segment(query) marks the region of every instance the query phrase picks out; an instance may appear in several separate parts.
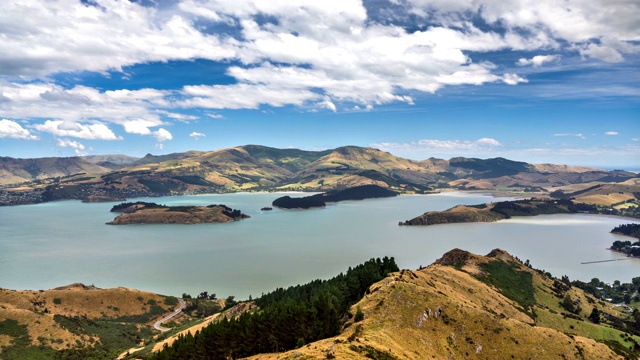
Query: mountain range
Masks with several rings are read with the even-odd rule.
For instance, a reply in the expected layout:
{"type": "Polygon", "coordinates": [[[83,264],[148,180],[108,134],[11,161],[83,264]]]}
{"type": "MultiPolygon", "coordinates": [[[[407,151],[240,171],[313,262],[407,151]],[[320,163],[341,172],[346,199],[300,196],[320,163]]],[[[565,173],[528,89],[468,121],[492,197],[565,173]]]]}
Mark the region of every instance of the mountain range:
{"type": "MultiPolygon", "coordinates": [[[[111,155],[84,157],[26,159],[0,158],[0,186],[13,187],[18,183],[25,188],[45,190],[44,200],[74,198],[86,200],[174,194],[243,191],[279,191],[288,190],[321,191],[340,189],[361,185],[374,184],[405,193],[425,193],[441,188],[454,188],[464,190],[520,189],[530,191],[544,191],[574,184],[584,184],[596,182],[618,184],[631,181],[628,185],[637,186],[637,174],[621,170],[609,171],[595,168],[548,164],[532,164],[500,158],[484,159],[458,157],[447,160],[432,158],[420,161],[401,158],[377,149],[351,146],[321,151],[308,151],[296,149],[279,149],[256,145],[247,145],[212,151],[192,151],[156,156],[150,154],[138,159],[120,155],[111,155]]],[[[632,190],[626,198],[633,198],[632,190]]]]}

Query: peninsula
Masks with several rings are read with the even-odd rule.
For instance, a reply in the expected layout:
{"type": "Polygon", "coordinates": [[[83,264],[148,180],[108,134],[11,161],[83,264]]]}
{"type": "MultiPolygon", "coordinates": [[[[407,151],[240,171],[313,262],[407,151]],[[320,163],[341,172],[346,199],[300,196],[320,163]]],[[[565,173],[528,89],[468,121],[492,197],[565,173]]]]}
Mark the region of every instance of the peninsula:
{"type": "Polygon", "coordinates": [[[114,206],[111,211],[122,213],[112,221],[106,224],[111,225],[144,224],[189,224],[212,223],[224,223],[231,222],[250,217],[239,210],[235,210],[223,205],[195,206],[168,206],[144,202],[137,202],[135,203],[124,203],[114,206]]]}
{"type": "Polygon", "coordinates": [[[431,211],[407,221],[401,222],[398,225],[430,225],[454,223],[487,222],[493,222],[517,216],[532,216],[544,214],[567,214],[582,213],[599,214],[606,213],[606,208],[574,202],[570,200],[556,200],[532,198],[524,200],[507,201],[476,205],[467,206],[461,205],[442,211],[431,211]]]}
{"type": "Polygon", "coordinates": [[[326,202],[336,202],[348,200],[360,200],[374,198],[394,197],[398,194],[393,191],[377,185],[364,185],[340,190],[332,191],[299,198],[293,198],[289,196],[281,197],[273,201],[272,205],[276,207],[288,209],[306,209],[326,206],[326,202]]]}

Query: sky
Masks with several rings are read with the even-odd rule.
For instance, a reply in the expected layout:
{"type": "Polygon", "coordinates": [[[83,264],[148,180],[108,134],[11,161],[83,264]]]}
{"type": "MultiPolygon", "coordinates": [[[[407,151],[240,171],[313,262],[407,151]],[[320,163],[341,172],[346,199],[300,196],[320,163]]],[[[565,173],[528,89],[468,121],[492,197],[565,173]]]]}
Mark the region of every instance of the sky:
{"type": "Polygon", "coordinates": [[[139,156],[196,150],[212,150],[249,144],[320,151],[347,145],[374,147],[410,159],[465,157],[489,158],[500,157],[533,163],[551,163],[640,170],[640,1],[634,0],[258,0],[6,0],[0,2],[0,155],[20,158],[109,154],[139,156]]]}

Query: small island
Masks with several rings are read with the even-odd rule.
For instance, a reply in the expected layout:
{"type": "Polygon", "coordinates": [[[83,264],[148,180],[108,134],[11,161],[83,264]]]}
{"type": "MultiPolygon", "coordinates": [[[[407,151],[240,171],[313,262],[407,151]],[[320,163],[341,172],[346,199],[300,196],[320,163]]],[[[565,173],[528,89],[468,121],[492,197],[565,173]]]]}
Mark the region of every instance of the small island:
{"type": "Polygon", "coordinates": [[[281,197],[273,201],[272,205],[276,207],[288,209],[305,209],[321,207],[325,207],[327,202],[336,202],[348,200],[361,200],[373,198],[381,198],[398,196],[396,192],[377,185],[363,185],[342,190],[331,191],[319,194],[298,198],[293,198],[289,196],[281,197]]]}
{"type": "Polygon", "coordinates": [[[574,202],[570,200],[553,200],[530,198],[532,199],[499,202],[469,206],[461,205],[442,211],[431,211],[412,219],[399,223],[399,225],[430,225],[454,223],[489,222],[494,222],[516,216],[534,216],[544,214],[563,214],[586,213],[597,214],[602,212],[598,207],[574,202]]]}
{"type": "MultiPolygon", "coordinates": [[[[640,240],[633,243],[630,241],[614,241],[609,250],[620,252],[633,257],[640,257],[640,240]]],[[[640,224],[632,223],[630,224],[626,224],[620,225],[612,229],[611,233],[621,235],[628,236],[636,239],[640,239],[640,225],[640,224]]]]}
{"type": "Polygon", "coordinates": [[[213,223],[224,223],[231,222],[250,217],[239,210],[235,210],[223,205],[195,206],[168,206],[145,202],[137,202],[135,203],[124,203],[114,206],[110,212],[122,213],[112,221],[106,224],[111,225],[144,224],[190,224],[213,223]]]}

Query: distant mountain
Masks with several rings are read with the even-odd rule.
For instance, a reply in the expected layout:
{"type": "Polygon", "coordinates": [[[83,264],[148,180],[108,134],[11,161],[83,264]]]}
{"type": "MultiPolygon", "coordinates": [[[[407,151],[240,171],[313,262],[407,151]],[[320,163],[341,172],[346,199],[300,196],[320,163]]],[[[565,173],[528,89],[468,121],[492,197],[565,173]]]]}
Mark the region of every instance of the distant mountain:
{"type": "Polygon", "coordinates": [[[19,159],[8,157],[0,157],[0,185],[19,183],[41,179],[61,177],[82,173],[92,174],[110,172],[111,168],[99,165],[81,157],[57,157],[26,159],[19,159]]]}
{"type": "MultiPolygon", "coordinates": [[[[256,145],[249,145],[211,151],[193,151],[157,156],[149,154],[130,163],[131,158],[104,158],[105,162],[94,164],[82,158],[49,158],[46,172],[29,162],[40,163],[43,159],[4,161],[12,164],[0,178],[1,184],[68,175],[76,172],[101,173],[92,184],[67,182],[62,189],[51,185],[44,196],[44,200],[71,198],[85,199],[89,196],[100,199],[194,193],[228,192],[252,190],[275,191],[291,190],[320,191],[338,190],[364,185],[376,185],[403,193],[424,193],[443,188],[474,190],[518,189],[522,191],[547,192],[575,184],[596,182],[619,183],[635,179],[639,175],[624,171],[609,171],[593,168],[546,164],[537,165],[500,158],[482,159],[460,157],[447,160],[431,158],[421,161],[405,159],[377,149],[349,146],[321,151],[307,151],[296,149],[279,149],[256,145]],[[68,166],[73,159],[77,165],[68,166]]],[[[640,193],[637,183],[624,188],[626,199],[635,198],[634,192],[640,193]]],[[[93,156],[92,161],[101,159],[93,156]]]]}
{"type": "Polygon", "coordinates": [[[130,164],[140,159],[138,158],[121,154],[111,154],[109,155],[92,155],[82,156],[83,159],[95,164],[106,167],[111,168],[120,168],[128,164],[130,164]]]}

